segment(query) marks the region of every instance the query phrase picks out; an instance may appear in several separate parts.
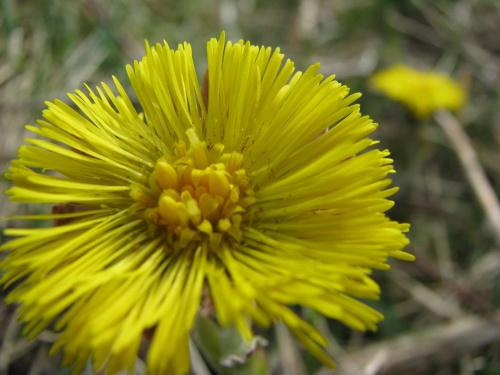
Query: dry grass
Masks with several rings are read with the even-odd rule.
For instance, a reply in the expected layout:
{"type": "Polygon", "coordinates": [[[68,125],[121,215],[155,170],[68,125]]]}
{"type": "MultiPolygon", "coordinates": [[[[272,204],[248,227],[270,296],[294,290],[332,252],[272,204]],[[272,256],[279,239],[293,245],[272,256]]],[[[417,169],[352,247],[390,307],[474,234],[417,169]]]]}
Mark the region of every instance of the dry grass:
{"type": "MultiPolygon", "coordinates": [[[[340,81],[363,93],[362,110],[381,123],[376,137],[392,152],[398,172],[394,181],[401,189],[390,217],[412,224],[410,251],[418,256],[416,263],[393,262],[393,271],[374,274],[383,291],[382,299],[372,304],[387,316],[377,334],[365,335],[351,331],[310,311],[302,311],[303,315],[320,329],[331,341],[330,351],[339,364],[338,375],[405,374],[500,374],[500,232],[495,221],[500,183],[500,5],[497,0],[376,1],[282,0],[272,2],[224,0],[69,1],[57,0],[25,1],[3,0],[0,5],[0,171],[6,171],[25,135],[23,125],[34,122],[40,115],[44,100],[63,99],[68,91],[109,79],[112,73],[125,80],[124,65],[141,56],[145,37],[153,43],[165,39],[172,45],[185,40],[192,43],[196,60],[203,62],[205,42],[225,28],[230,40],[249,39],[255,44],[278,46],[304,70],[310,63],[321,61],[323,74],[335,73],[340,81]],[[452,120],[441,117],[418,123],[399,106],[371,92],[366,82],[374,70],[401,61],[415,67],[432,68],[452,74],[468,88],[469,104],[452,120]],[[471,153],[478,165],[463,163],[464,153],[471,153]],[[462,144],[453,141],[457,125],[462,131],[462,144]],[[490,194],[490,203],[484,204],[485,194],[490,194]],[[477,192],[477,185],[490,193],[477,192]],[[455,131],[447,129],[451,120],[455,131]]],[[[0,305],[0,374],[68,374],[59,364],[60,356],[48,357],[47,352],[56,334],[46,331],[35,342],[26,342],[15,319],[15,306],[0,305]]],[[[329,374],[278,326],[275,332],[262,332],[270,341],[268,355],[256,354],[258,365],[244,371],[249,374],[329,374]]],[[[41,208],[34,205],[13,205],[3,195],[0,199],[0,217],[16,212],[38,212],[41,208]]],[[[194,356],[196,375],[209,375],[200,356],[194,356]]],[[[137,374],[143,374],[144,364],[138,359],[137,374]]],[[[8,188],[8,182],[0,177],[0,190],[8,188]]],[[[226,374],[241,374],[243,369],[234,369],[226,374]]],[[[1,226],[18,224],[1,222],[1,226]]]]}

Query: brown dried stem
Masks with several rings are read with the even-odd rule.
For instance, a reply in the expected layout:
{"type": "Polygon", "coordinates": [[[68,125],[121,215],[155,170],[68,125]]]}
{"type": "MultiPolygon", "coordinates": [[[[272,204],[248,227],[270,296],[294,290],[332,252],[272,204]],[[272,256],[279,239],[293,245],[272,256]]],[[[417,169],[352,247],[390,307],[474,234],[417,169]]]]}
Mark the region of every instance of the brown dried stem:
{"type": "Polygon", "coordinates": [[[440,111],[435,114],[435,118],[437,122],[443,130],[457,154],[464,169],[467,178],[473,190],[487,217],[497,244],[500,246],[500,204],[496,195],[487,178],[469,138],[458,121],[452,114],[447,111],[440,111]]]}
{"type": "MultiPolygon", "coordinates": [[[[500,312],[496,312],[487,320],[473,315],[463,316],[448,323],[436,325],[420,331],[407,334],[394,339],[381,342],[348,353],[351,359],[362,369],[359,375],[405,374],[417,367],[424,367],[433,360],[442,359],[452,359],[470,351],[491,343],[500,340],[500,326],[498,322],[500,318],[500,312]]],[[[327,369],[323,369],[317,375],[346,375],[341,371],[333,372],[327,369]]]]}

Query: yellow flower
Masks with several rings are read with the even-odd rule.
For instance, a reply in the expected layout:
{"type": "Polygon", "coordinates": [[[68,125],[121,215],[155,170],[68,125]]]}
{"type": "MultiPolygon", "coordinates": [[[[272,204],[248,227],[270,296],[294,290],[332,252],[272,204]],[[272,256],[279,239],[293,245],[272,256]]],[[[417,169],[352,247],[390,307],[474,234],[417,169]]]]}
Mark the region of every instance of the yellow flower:
{"type": "Polygon", "coordinates": [[[243,43],[225,43],[224,34],[208,43],[208,69],[204,87],[200,90],[189,44],[180,45],[175,52],[166,44],[147,48],[147,56],[126,69],[144,113],[138,113],[121,84],[114,78],[118,96],[104,83],[94,91],[69,94],[73,107],[57,100],[48,104],[38,127],[27,127],[40,137],[26,140],[31,144],[22,146],[7,175],[15,185],[7,192],[14,201],[59,204],[59,213],[25,216],[20,218],[58,220],[58,226],[40,229],[7,229],[8,236],[19,236],[1,247],[13,250],[1,265],[5,285],[21,280],[7,300],[20,303],[20,320],[27,322],[26,331],[32,339],[53,322],[60,335],[52,351],[64,348],[66,365],[75,364],[78,371],[90,357],[96,370],[107,364],[108,374],[132,368],[143,332],[154,332],[147,359],[148,374],[186,374],[189,369],[188,340],[204,289],[209,290],[219,323],[225,326],[234,325],[248,341],[252,338],[251,322],[265,327],[274,321],[283,321],[302,343],[324,363],[334,365],[322,349],[328,342],[287,306],[301,304],[358,330],[374,330],[382,315],[353,297],[377,299],[380,287],[370,278],[371,269],[388,269],[387,256],[410,260],[414,257],[401,251],[408,241],[404,234],[410,226],[391,221],[383,214],[394,204],[386,198],[397,191],[386,176],[394,171],[388,151],[364,150],[377,142],[364,138],[377,127],[368,117],[361,117],[358,105],[351,105],[360,95],[348,95],[349,88],[318,73],[319,64],[294,74],[294,64],[276,50],[243,43]]]}
{"type": "Polygon", "coordinates": [[[464,104],[466,96],[464,90],[461,86],[444,74],[433,71],[418,71],[402,65],[397,65],[377,73],[372,78],[372,86],[386,95],[390,98],[403,104],[419,118],[424,119],[428,117],[434,112],[440,109],[444,109],[455,110],[461,108],[464,104]]]}

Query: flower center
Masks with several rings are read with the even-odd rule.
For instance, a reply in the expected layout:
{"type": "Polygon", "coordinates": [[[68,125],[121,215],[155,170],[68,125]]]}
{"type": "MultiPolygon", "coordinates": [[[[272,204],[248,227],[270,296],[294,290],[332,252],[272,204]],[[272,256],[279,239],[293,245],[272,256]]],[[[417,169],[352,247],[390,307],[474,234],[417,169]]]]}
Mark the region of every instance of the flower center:
{"type": "Polygon", "coordinates": [[[223,153],[224,146],[220,143],[208,148],[205,142],[200,141],[192,128],[187,133],[191,145],[188,150],[183,142],[176,146],[176,155],[165,156],[157,160],[154,170],[149,179],[149,187],[133,184],[129,195],[137,202],[137,208],[153,232],[165,235],[166,240],[177,248],[183,248],[194,242],[206,240],[211,248],[217,248],[223,239],[241,240],[241,226],[242,215],[251,204],[255,202],[254,193],[242,164],[243,155],[237,152],[223,153]]]}

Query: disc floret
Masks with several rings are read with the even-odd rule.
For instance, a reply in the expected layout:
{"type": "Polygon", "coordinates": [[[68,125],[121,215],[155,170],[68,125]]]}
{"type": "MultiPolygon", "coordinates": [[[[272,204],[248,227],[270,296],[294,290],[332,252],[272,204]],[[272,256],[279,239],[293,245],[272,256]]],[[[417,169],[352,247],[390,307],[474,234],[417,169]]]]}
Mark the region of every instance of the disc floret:
{"type": "Polygon", "coordinates": [[[131,197],[137,202],[136,207],[148,224],[153,233],[162,235],[177,248],[183,248],[192,243],[205,242],[212,248],[217,248],[222,240],[241,241],[241,231],[242,215],[255,200],[253,190],[245,170],[242,166],[243,154],[235,152],[224,153],[224,145],[216,144],[208,147],[206,142],[199,140],[193,128],[186,132],[191,145],[188,150],[185,143],[179,142],[176,146],[174,155],[166,155],[157,160],[154,169],[149,178],[149,186],[134,184],[131,188],[131,197]]]}

